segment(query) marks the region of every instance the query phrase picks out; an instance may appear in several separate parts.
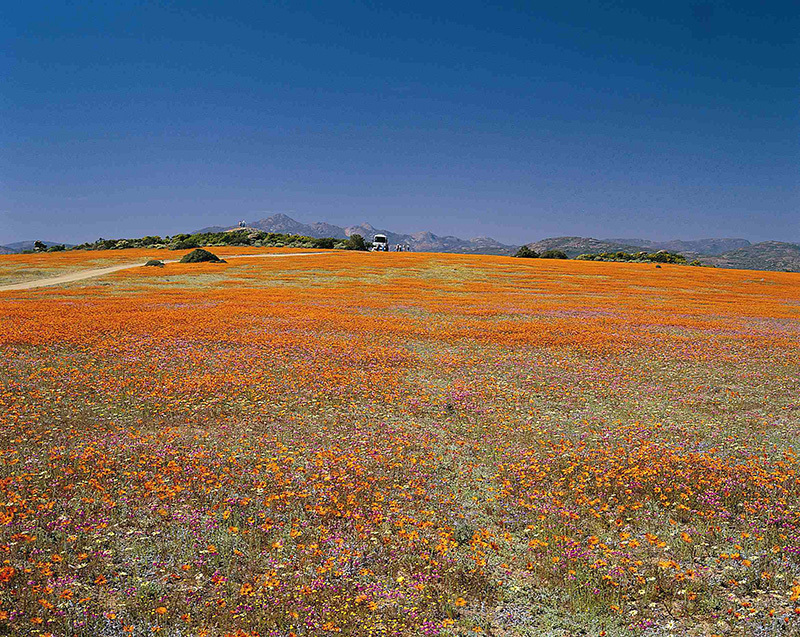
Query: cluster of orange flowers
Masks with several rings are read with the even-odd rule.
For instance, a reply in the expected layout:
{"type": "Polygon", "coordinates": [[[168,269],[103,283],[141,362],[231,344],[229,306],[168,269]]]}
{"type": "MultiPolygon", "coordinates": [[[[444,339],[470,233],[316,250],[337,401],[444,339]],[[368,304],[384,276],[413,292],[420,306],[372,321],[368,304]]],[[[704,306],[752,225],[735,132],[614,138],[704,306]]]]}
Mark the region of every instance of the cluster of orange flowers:
{"type": "MultiPolygon", "coordinates": [[[[0,293],[0,622],[19,634],[393,635],[452,634],[467,630],[546,631],[545,618],[576,611],[605,630],[643,630],[671,622],[697,634],[796,626],[800,612],[800,469],[794,445],[800,431],[800,289],[797,275],[648,265],[399,253],[365,254],[330,251],[316,256],[230,259],[226,265],[182,265],[130,270],[57,288],[0,293]],[[540,616],[519,610],[543,604],[539,591],[548,589],[553,608],[540,616]]],[[[0,276],[10,281],[26,266],[49,272],[149,257],[174,258],[174,253],[122,251],[1,257],[0,276]]],[[[219,249],[220,257],[254,249],[219,249]]]]}

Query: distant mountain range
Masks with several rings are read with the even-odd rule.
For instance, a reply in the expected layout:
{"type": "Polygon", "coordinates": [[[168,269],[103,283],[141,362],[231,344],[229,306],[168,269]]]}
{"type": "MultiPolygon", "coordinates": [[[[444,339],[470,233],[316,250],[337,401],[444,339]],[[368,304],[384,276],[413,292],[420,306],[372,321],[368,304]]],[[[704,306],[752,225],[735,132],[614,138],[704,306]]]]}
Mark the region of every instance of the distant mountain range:
{"type": "Polygon", "coordinates": [[[729,251],[748,247],[752,244],[747,239],[733,238],[723,238],[721,239],[675,240],[657,242],[644,239],[612,239],[608,241],[618,241],[648,249],[652,251],[663,250],[680,253],[686,256],[703,255],[718,255],[729,251]]]}
{"type": "Polygon", "coordinates": [[[700,257],[700,261],[705,264],[724,268],[785,271],[800,272],[800,245],[791,243],[772,241],[765,241],[710,257],[700,257]]]}
{"type": "Polygon", "coordinates": [[[629,238],[607,239],[598,239],[579,237],[557,237],[545,239],[528,245],[533,249],[539,251],[550,249],[563,250],[570,258],[587,253],[614,252],[620,251],[633,252],[645,250],[652,252],[660,250],[665,250],[682,254],[688,257],[720,255],[729,251],[750,247],[751,243],[745,239],[731,238],[715,239],[656,241],[629,238]]]}
{"type": "MultiPolygon", "coordinates": [[[[635,238],[599,239],[571,236],[544,239],[528,244],[533,249],[540,252],[550,249],[563,250],[571,259],[581,254],[624,251],[628,252],[668,250],[716,267],[800,272],[800,244],[770,241],[753,244],[748,240],[739,238],[657,241],[635,238]]],[[[319,222],[307,224],[299,222],[284,214],[276,214],[260,220],[246,223],[247,227],[269,232],[300,235],[318,238],[332,237],[342,239],[358,233],[370,241],[375,234],[385,234],[392,245],[405,244],[415,251],[478,254],[513,255],[521,246],[501,243],[491,238],[481,237],[467,240],[452,236],[440,236],[428,231],[406,234],[377,228],[367,223],[345,227],[319,222]]],[[[33,249],[33,240],[0,246],[0,254],[16,253],[33,249]]],[[[220,232],[236,229],[238,225],[206,227],[194,232],[220,232]]],[[[57,244],[45,241],[48,246],[57,244]]]]}
{"type": "MultiPolygon", "coordinates": [[[[410,234],[397,233],[389,230],[376,228],[368,223],[353,226],[343,227],[321,222],[306,224],[299,222],[284,214],[276,214],[266,218],[252,222],[247,222],[247,227],[269,232],[295,234],[318,238],[328,237],[344,239],[354,234],[359,234],[369,241],[376,234],[385,234],[392,245],[403,244],[409,245],[413,251],[508,255],[513,254],[520,246],[506,245],[490,238],[482,237],[466,240],[453,236],[439,236],[427,231],[410,234]]],[[[210,226],[196,232],[220,232],[236,228],[238,226],[210,226]]]]}
{"type": "Polygon", "coordinates": [[[667,250],[680,253],[690,259],[698,259],[702,264],[728,268],[800,272],[800,245],[786,242],[768,241],[752,244],[744,239],[703,239],[691,241],[674,240],[661,242],[639,239],[607,239],[603,240],[580,237],[558,237],[545,239],[529,244],[531,248],[539,252],[550,249],[563,250],[571,259],[581,254],[622,251],[627,252],[667,250]]]}
{"type": "MultiPolygon", "coordinates": [[[[699,259],[703,264],[732,268],[800,271],[800,245],[770,241],[754,244],[742,238],[713,238],[709,239],[657,241],[635,238],[598,239],[581,237],[554,237],[527,244],[533,249],[540,252],[550,249],[562,250],[571,258],[586,253],[613,252],[622,251],[629,252],[666,250],[680,253],[690,259],[699,259]]],[[[415,251],[513,255],[520,246],[501,243],[493,239],[483,237],[467,240],[452,236],[441,236],[428,232],[404,234],[376,228],[368,223],[345,227],[319,222],[307,224],[299,222],[284,214],[276,214],[258,221],[247,222],[247,226],[268,232],[290,233],[320,238],[324,237],[345,238],[353,234],[360,234],[369,241],[377,233],[386,234],[391,244],[407,244],[415,251]]],[[[211,226],[197,232],[218,232],[232,229],[237,226],[211,226]]]]}

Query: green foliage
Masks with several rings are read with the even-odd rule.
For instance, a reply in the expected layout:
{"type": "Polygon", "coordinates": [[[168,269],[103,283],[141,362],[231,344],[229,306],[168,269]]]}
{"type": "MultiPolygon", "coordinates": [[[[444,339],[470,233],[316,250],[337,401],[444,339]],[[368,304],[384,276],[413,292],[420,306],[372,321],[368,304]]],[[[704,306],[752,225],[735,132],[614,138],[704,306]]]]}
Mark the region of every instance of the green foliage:
{"type": "MultiPolygon", "coordinates": [[[[589,253],[580,255],[575,258],[578,260],[603,261],[610,262],[627,262],[650,263],[668,263],[679,264],[687,262],[685,258],[682,254],[660,251],[653,253],[649,253],[642,251],[634,253],[630,253],[619,251],[617,252],[589,253]]],[[[691,265],[701,265],[699,261],[695,261],[691,265]]]]}
{"type": "Polygon", "coordinates": [[[117,240],[106,240],[99,238],[96,243],[99,247],[96,249],[116,249],[117,245],[117,240]]]}
{"type": "Polygon", "coordinates": [[[55,245],[48,247],[46,251],[49,252],[58,252],[66,250],[66,248],[65,244],[58,244],[60,245],[55,245]]]}
{"type": "Polygon", "coordinates": [[[190,234],[182,233],[169,237],[151,235],[136,239],[99,239],[92,243],[85,243],[71,248],[78,250],[108,250],[134,248],[148,248],[153,249],[168,248],[174,250],[190,250],[203,247],[218,246],[291,247],[295,248],[324,249],[345,248],[349,241],[330,238],[315,238],[298,235],[271,233],[249,229],[238,229],[227,232],[201,233],[190,234]]]}
{"type": "Polygon", "coordinates": [[[40,240],[36,240],[34,243],[34,251],[37,252],[42,252],[46,250],[47,248],[46,244],[40,240]]]}
{"type": "Polygon", "coordinates": [[[532,249],[526,245],[522,245],[519,249],[514,256],[518,258],[539,258],[540,254],[532,249]]]}
{"type": "Polygon", "coordinates": [[[190,238],[186,238],[188,239],[181,240],[176,243],[171,244],[170,248],[174,250],[179,250],[194,249],[199,247],[200,245],[197,241],[190,238]]]}
{"type": "Polygon", "coordinates": [[[165,264],[161,261],[156,259],[151,259],[151,260],[146,261],[145,266],[158,267],[164,267],[165,264]]]}
{"type": "Polygon", "coordinates": [[[541,258],[546,259],[569,259],[566,253],[560,250],[550,249],[545,251],[541,254],[541,258]]]}
{"type": "Polygon", "coordinates": [[[351,250],[367,251],[368,247],[363,237],[359,234],[352,234],[348,239],[345,244],[344,249],[351,250]]]}
{"type": "Polygon", "coordinates": [[[216,255],[208,251],[201,248],[198,248],[180,258],[180,263],[198,263],[202,262],[219,263],[225,263],[225,261],[221,259],[216,255]]]}
{"type": "Polygon", "coordinates": [[[664,250],[646,255],[649,261],[659,263],[685,263],[686,260],[684,256],[677,253],[672,253],[664,250]]]}
{"type": "Polygon", "coordinates": [[[466,522],[461,521],[456,524],[454,531],[453,538],[459,546],[469,544],[473,538],[476,530],[474,526],[466,522]]]}
{"type": "Polygon", "coordinates": [[[314,248],[323,249],[334,249],[336,241],[332,238],[320,238],[314,240],[314,248]]]}

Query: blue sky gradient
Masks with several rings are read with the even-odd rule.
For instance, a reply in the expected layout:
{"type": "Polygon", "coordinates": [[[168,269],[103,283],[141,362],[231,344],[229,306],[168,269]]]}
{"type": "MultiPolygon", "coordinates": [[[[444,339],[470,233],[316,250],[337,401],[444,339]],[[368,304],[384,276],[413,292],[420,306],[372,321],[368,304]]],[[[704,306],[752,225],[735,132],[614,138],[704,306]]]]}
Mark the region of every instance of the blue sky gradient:
{"type": "Polygon", "coordinates": [[[73,242],[109,237],[169,234],[282,212],[306,222],[319,220],[344,225],[366,221],[401,232],[424,230],[467,237],[487,235],[512,244],[560,235],[665,239],[735,236],[800,242],[800,14],[793,3],[711,2],[612,2],[508,3],[493,8],[484,3],[256,2],[32,1],[5,6],[0,21],[2,89],[0,100],[0,244],[35,238],[73,242]]]}

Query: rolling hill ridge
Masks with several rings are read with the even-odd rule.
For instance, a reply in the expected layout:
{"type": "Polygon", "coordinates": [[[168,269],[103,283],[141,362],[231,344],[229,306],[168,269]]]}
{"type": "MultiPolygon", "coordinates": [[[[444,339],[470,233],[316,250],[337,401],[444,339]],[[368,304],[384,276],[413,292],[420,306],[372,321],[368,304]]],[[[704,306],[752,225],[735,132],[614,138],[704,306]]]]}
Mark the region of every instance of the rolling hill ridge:
{"type": "MultiPolygon", "coordinates": [[[[321,222],[306,224],[299,222],[284,214],[276,214],[257,221],[247,222],[247,227],[270,232],[302,235],[317,238],[331,237],[344,239],[354,234],[359,234],[369,241],[376,234],[385,234],[392,245],[407,244],[415,251],[445,252],[483,254],[512,255],[520,246],[503,244],[489,237],[482,237],[466,240],[453,236],[442,236],[426,231],[409,234],[398,233],[385,229],[377,228],[368,223],[344,227],[321,222]]],[[[210,226],[196,232],[220,232],[234,228],[237,226],[210,226]]]]}
{"type": "MultiPolygon", "coordinates": [[[[690,260],[698,260],[704,265],[727,268],[800,272],[800,244],[776,241],[751,242],[741,238],[717,238],[659,241],[637,238],[620,238],[600,239],[576,236],[549,237],[526,245],[539,253],[549,250],[561,250],[571,258],[587,253],[620,252],[636,253],[640,251],[655,252],[661,250],[680,253],[690,260]]],[[[369,241],[376,234],[385,234],[392,245],[406,244],[414,251],[477,254],[512,255],[519,249],[519,245],[504,244],[490,237],[478,237],[466,240],[452,235],[438,235],[428,231],[412,233],[398,233],[366,223],[343,227],[324,222],[304,223],[280,213],[255,221],[245,223],[247,227],[267,232],[299,235],[309,237],[343,239],[358,233],[369,241]]],[[[34,241],[21,241],[0,247],[0,254],[13,254],[33,249],[34,241]]],[[[212,226],[199,229],[195,233],[212,233],[223,232],[237,228],[237,224],[212,226]]],[[[56,242],[44,241],[47,246],[57,245],[56,242]]]]}

